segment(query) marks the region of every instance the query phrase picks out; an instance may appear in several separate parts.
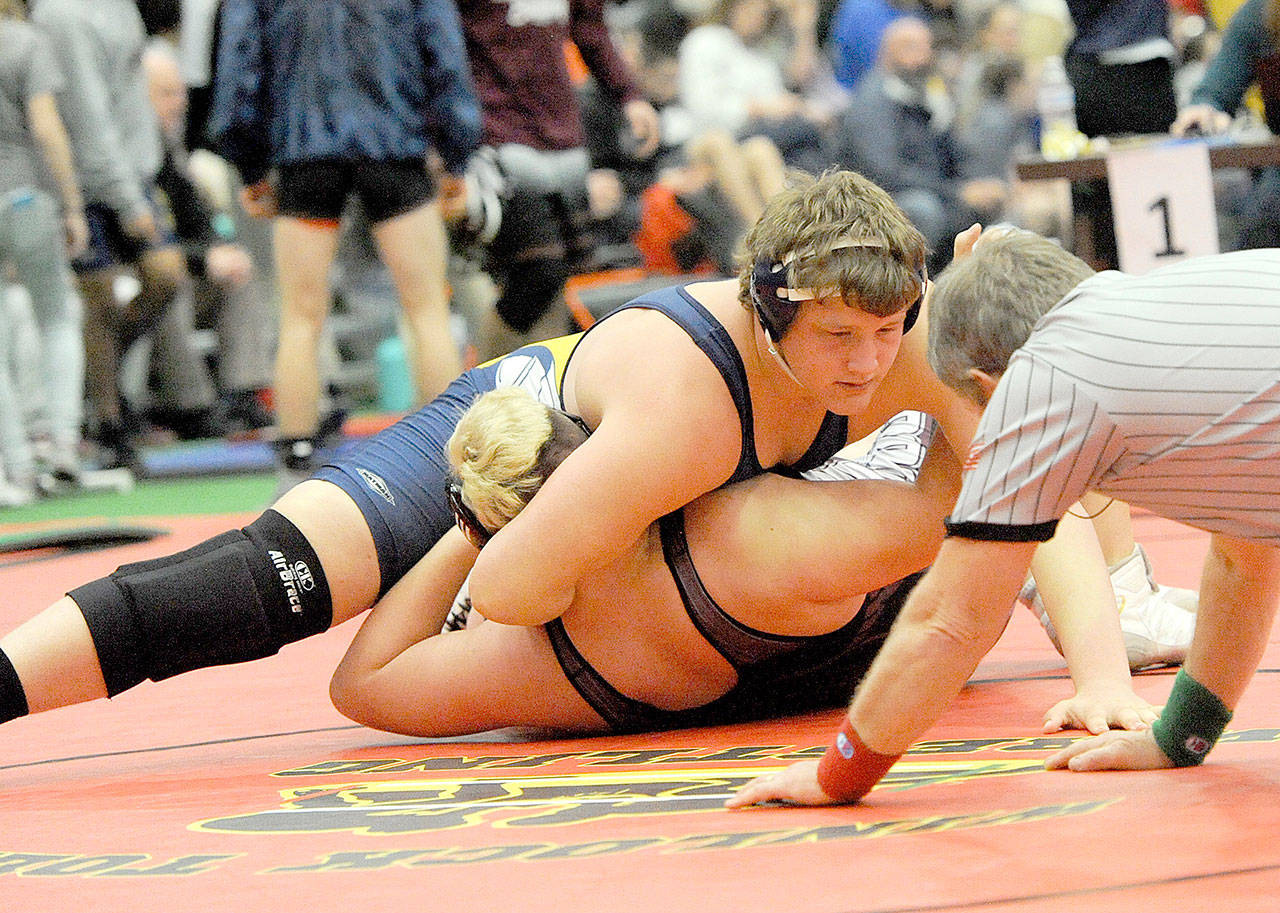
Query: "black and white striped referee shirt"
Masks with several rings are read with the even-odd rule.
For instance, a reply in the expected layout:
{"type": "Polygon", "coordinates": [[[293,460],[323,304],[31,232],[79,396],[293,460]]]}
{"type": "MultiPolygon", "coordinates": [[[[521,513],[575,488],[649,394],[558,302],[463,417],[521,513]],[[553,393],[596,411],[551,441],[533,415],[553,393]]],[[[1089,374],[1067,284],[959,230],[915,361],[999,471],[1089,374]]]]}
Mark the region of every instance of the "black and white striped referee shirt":
{"type": "Polygon", "coordinates": [[[1057,521],[1085,491],[1095,490],[1195,527],[1241,537],[1280,541],[1280,250],[1259,250],[1196,258],[1137,277],[1109,271],[1084,281],[1039,321],[1027,343],[1016,352],[982,418],[966,464],[962,491],[948,524],[951,534],[975,539],[1041,541],[1051,537],[1057,521]]]}

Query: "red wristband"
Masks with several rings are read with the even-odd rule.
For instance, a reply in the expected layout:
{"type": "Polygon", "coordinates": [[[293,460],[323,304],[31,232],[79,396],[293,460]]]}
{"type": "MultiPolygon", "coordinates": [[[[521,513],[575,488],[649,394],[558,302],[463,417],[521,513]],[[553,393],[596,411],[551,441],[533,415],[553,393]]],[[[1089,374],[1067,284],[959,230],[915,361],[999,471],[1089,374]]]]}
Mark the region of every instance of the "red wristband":
{"type": "Polygon", "coordinates": [[[887,755],[874,752],[866,746],[853,728],[847,713],[833,744],[827,750],[820,762],[817,777],[820,788],[831,798],[841,802],[854,802],[866,795],[872,788],[899,759],[901,755],[887,755]]]}

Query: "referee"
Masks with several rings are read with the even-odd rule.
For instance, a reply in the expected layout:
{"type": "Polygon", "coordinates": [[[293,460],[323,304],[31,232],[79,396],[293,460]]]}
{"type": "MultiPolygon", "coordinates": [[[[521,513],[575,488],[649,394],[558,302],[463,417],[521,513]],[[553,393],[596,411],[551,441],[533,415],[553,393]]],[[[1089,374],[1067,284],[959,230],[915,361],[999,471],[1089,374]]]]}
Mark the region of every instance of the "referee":
{"type": "Polygon", "coordinates": [[[1280,309],[1280,250],[1255,250],[1192,259],[1138,276],[1094,271],[1061,247],[1028,231],[1012,230],[986,233],[969,256],[958,259],[940,277],[929,301],[929,359],[941,378],[984,410],[966,465],[963,486],[936,562],[914,591],[822,762],[805,762],[751,782],[728,804],[740,807],[776,798],[813,805],[857,801],[941,714],[1001,634],[1037,544],[1051,538],[1061,516],[1086,492],[1095,490],[1211,533],[1194,640],[1161,716],[1148,731],[1115,731],[1074,743],[1047,759],[1047,767],[1077,770],[1161,768],[1199,764],[1220,736],[1264,651],[1280,594],[1280,309]]]}

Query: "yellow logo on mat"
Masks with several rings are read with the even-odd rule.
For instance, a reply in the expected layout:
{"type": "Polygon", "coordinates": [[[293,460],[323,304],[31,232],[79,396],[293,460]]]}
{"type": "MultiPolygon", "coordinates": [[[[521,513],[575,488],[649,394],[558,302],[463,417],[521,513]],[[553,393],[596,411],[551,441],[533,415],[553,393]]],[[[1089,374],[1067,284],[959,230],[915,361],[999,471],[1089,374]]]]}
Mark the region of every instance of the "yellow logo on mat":
{"type": "MultiPolygon", "coordinates": [[[[768,769],[756,767],[747,769],[685,770],[654,772],[584,772],[566,776],[452,778],[370,782],[283,790],[281,807],[239,816],[211,819],[192,825],[198,831],[232,833],[309,833],[343,831],[365,834],[401,834],[484,826],[499,828],[539,828],[581,825],[618,817],[637,818],[723,811],[723,802],[750,779],[768,769]]],[[[1042,771],[1041,762],[1028,759],[898,763],[877,788],[899,789],[1042,771]]]]}

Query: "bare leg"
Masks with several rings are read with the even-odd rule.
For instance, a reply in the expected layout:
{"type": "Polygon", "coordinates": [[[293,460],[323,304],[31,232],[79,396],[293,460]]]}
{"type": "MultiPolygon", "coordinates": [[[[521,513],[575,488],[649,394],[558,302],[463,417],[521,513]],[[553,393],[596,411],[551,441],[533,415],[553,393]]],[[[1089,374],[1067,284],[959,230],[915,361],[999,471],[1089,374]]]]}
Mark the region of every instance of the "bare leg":
{"type": "Polygon", "coordinates": [[[107,696],[107,690],[90,633],[78,606],[68,597],[64,597],[0,640],[0,648],[9,658],[22,682],[30,712],[34,713],[107,696]]]}
{"type": "Polygon", "coordinates": [[[451,334],[446,276],[446,240],[438,202],[433,202],[375,225],[372,231],[382,259],[388,268],[399,293],[413,358],[415,384],[419,407],[441,393],[461,371],[461,359],[451,334]]]}
{"type": "Polygon", "coordinates": [[[281,301],[280,325],[275,368],[274,393],[278,433],[281,438],[308,438],[315,434],[318,424],[320,387],[318,356],[320,334],[330,306],[329,271],[337,248],[337,230],[287,216],[276,218],[273,233],[273,244],[281,301]]]}
{"type": "Polygon", "coordinates": [[[757,190],[756,183],[736,142],[730,134],[721,130],[709,130],[688,143],[688,157],[691,165],[704,173],[714,181],[733,207],[745,225],[753,225],[763,210],[764,204],[757,190]]]}
{"type": "MultiPolygon", "coordinates": [[[[0,646],[20,678],[30,712],[38,712],[107,696],[107,689],[92,638],[80,609],[70,597],[62,598],[0,640],[0,646]]],[[[291,489],[274,507],[302,531],[317,554],[329,585],[333,604],[333,625],[340,624],[368,608],[376,600],[379,587],[379,567],[372,537],[355,503],[338,487],[322,481],[307,481],[291,489]]],[[[197,589],[202,581],[193,578],[189,584],[197,589]]]]}
{"type": "Polygon", "coordinates": [[[484,362],[511,351],[512,346],[503,347],[503,340],[494,338],[503,324],[494,309],[499,293],[492,277],[477,265],[458,256],[450,260],[448,278],[452,294],[451,306],[457,309],[465,318],[468,328],[469,343],[472,351],[468,353],[468,361],[473,364],[484,362]]]}
{"type": "Polygon", "coordinates": [[[333,607],[332,625],[340,624],[368,609],[377,598],[380,587],[380,571],[372,534],[355,502],[337,486],[325,481],[307,480],[287,492],[272,506],[303,533],[319,558],[329,584],[333,607]]]}
{"type": "Polygon", "coordinates": [[[759,198],[766,203],[785,187],[786,166],[781,154],[774,143],[766,137],[756,136],[745,139],[740,146],[741,154],[759,198]]]}
{"type": "Polygon", "coordinates": [[[1121,501],[1110,499],[1105,496],[1090,492],[1083,496],[1080,503],[1086,516],[1090,516],[1107,564],[1113,566],[1127,559],[1136,547],[1132,531],[1130,505],[1121,501]]]}

